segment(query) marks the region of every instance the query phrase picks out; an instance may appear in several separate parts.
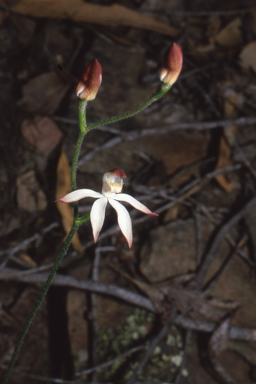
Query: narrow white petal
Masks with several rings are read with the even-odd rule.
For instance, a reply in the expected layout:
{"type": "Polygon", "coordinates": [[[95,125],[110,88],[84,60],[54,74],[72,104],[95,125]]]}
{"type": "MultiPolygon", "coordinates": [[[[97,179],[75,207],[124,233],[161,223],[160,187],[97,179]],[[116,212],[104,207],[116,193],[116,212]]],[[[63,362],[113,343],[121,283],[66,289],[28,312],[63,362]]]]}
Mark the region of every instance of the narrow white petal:
{"type": "Polygon", "coordinates": [[[158,216],[158,214],[151,212],[148,208],[133,197],[127,194],[117,194],[112,197],[112,198],[119,201],[123,201],[128,203],[138,210],[139,210],[146,214],[151,215],[158,216]]]}
{"type": "Polygon", "coordinates": [[[119,226],[128,244],[129,248],[131,248],[133,239],[132,232],[132,224],[130,216],[128,212],[124,206],[112,198],[108,198],[109,202],[116,211],[119,226]]]}
{"type": "Polygon", "coordinates": [[[80,189],[69,193],[62,198],[57,200],[65,203],[70,203],[75,202],[87,197],[97,198],[101,198],[102,196],[103,195],[99,193],[89,189],[80,189]]]}
{"type": "Polygon", "coordinates": [[[96,244],[96,242],[103,225],[105,217],[105,213],[106,207],[108,200],[106,197],[102,196],[101,198],[95,201],[93,205],[90,213],[90,217],[92,228],[94,240],[96,244]]]}

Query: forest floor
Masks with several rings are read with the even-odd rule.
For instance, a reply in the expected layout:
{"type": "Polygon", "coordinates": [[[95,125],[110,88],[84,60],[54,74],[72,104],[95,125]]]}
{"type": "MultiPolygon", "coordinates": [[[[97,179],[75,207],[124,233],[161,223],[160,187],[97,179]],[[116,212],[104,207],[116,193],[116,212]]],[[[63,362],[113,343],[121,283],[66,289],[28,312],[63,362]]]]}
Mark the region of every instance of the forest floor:
{"type": "MultiPolygon", "coordinates": [[[[70,228],[73,218],[72,206],[54,202],[70,190],[70,167],[79,131],[75,89],[86,65],[96,57],[103,68],[103,81],[96,99],[88,103],[87,118],[89,124],[137,108],[153,94],[159,85],[159,74],[166,50],[175,42],[182,47],[184,59],[181,75],[168,94],[134,117],[94,129],[86,135],[78,163],[77,186],[101,192],[102,175],[115,167],[125,171],[124,192],[133,196],[160,216],[149,216],[128,207],[133,223],[133,245],[130,250],[118,226],[114,210],[108,206],[105,222],[97,243],[93,241],[90,221],[82,225],[60,267],[56,277],[27,334],[9,382],[13,384],[48,383],[170,383],[181,384],[256,383],[256,70],[256,9],[254,0],[203,1],[157,0],[110,1],[56,0],[0,0],[0,107],[1,123],[0,136],[1,158],[0,179],[1,198],[0,235],[1,240],[0,261],[0,376],[4,374],[25,321],[37,299],[70,228]]],[[[79,211],[84,214],[91,210],[92,199],[84,199],[79,202],[79,211]]]]}

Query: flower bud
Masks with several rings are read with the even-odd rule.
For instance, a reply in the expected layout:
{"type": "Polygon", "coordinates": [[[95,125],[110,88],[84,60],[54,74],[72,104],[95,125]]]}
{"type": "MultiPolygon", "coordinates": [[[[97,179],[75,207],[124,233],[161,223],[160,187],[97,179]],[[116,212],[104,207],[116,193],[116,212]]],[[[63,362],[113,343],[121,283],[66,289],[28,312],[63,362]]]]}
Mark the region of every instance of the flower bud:
{"type": "Polygon", "coordinates": [[[110,171],[106,173],[103,175],[103,179],[102,194],[105,196],[121,192],[123,187],[123,182],[122,178],[126,177],[125,173],[121,170],[117,168],[115,168],[110,171]]]}
{"type": "Polygon", "coordinates": [[[173,85],[176,81],[180,73],[182,68],[183,58],[182,51],[181,47],[178,44],[174,43],[171,47],[167,52],[165,56],[163,66],[160,73],[160,80],[165,84],[169,86],[173,85]]]}
{"type": "Polygon", "coordinates": [[[94,100],[96,96],[102,80],[102,68],[100,64],[97,60],[98,59],[93,59],[87,66],[83,74],[82,81],[79,82],[76,89],[76,93],[78,97],[82,100],[89,101],[94,100]]]}

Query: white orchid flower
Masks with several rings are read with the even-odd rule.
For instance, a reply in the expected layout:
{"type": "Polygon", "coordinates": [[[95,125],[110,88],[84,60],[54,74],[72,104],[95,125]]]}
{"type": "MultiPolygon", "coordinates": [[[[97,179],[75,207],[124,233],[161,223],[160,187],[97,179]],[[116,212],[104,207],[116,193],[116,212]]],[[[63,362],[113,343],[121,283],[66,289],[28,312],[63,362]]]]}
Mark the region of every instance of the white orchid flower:
{"type": "Polygon", "coordinates": [[[66,203],[71,203],[76,202],[84,198],[89,197],[98,199],[93,203],[90,216],[94,240],[96,242],[103,225],[105,217],[105,212],[108,201],[111,206],[115,209],[119,226],[128,244],[129,248],[131,248],[133,239],[132,234],[132,225],[130,216],[127,210],[119,201],[126,202],[144,213],[149,215],[158,216],[157,214],[152,212],[144,205],[130,195],[121,193],[123,185],[123,180],[121,179],[127,176],[119,168],[115,168],[104,174],[103,179],[102,193],[96,192],[90,189],[82,189],[74,191],[57,200],[66,203]]]}

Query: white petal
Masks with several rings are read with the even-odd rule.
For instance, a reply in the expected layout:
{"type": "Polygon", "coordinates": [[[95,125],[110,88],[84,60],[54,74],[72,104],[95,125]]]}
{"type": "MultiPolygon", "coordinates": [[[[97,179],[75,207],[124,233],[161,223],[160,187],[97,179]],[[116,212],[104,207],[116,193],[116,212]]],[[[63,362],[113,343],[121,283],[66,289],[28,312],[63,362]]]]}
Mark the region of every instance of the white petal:
{"type": "Polygon", "coordinates": [[[69,193],[62,198],[56,201],[60,201],[66,203],[70,203],[75,202],[87,197],[97,198],[101,198],[102,196],[103,195],[99,193],[89,189],[80,189],[69,193]]]}
{"type": "Polygon", "coordinates": [[[132,236],[132,224],[130,216],[128,212],[124,206],[112,198],[108,198],[109,202],[116,211],[117,213],[117,217],[119,226],[128,244],[129,248],[131,248],[132,244],[133,237],[132,236]]]}
{"type": "Polygon", "coordinates": [[[94,240],[96,244],[96,242],[103,225],[105,217],[105,213],[106,207],[108,200],[106,197],[102,196],[101,198],[95,201],[93,205],[90,213],[90,217],[93,233],[94,240]]]}
{"type": "Polygon", "coordinates": [[[151,212],[148,208],[133,197],[127,194],[117,194],[113,197],[115,200],[127,202],[128,203],[138,210],[139,210],[146,214],[151,215],[158,216],[158,214],[151,212]]]}

